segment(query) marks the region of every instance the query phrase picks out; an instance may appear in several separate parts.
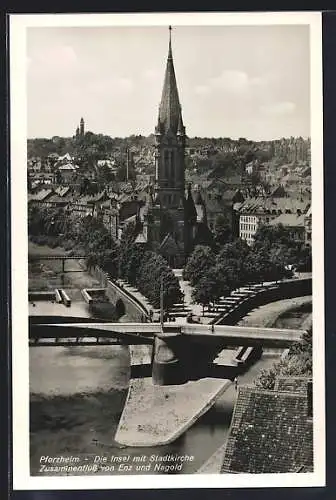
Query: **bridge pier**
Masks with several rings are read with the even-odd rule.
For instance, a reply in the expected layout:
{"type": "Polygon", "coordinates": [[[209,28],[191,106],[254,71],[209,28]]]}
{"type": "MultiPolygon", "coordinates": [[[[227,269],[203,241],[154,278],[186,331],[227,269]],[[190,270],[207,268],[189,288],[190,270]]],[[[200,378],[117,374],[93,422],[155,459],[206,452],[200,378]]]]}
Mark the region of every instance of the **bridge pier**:
{"type": "Polygon", "coordinates": [[[152,369],[152,381],[154,385],[177,385],[185,383],[188,380],[186,367],[182,360],[176,354],[172,348],[161,338],[155,337],[154,339],[152,369]]]}
{"type": "Polygon", "coordinates": [[[205,348],[204,344],[195,342],[191,342],[186,337],[181,336],[177,337],[164,339],[159,337],[154,338],[152,370],[152,381],[154,385],[177,385],[186,383],[193,380],[197,380],[203,377],[210,376],[211,367],[215,355],[219,349],[216,345],[214,346],[209,345],[205,348]]]}

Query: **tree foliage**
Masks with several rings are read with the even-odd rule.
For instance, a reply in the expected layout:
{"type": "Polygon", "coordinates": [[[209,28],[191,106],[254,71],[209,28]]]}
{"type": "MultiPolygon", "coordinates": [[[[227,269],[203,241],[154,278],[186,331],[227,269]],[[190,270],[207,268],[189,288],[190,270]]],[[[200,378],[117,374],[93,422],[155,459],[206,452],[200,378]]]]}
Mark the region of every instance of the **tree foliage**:
{"type": "Polygon", "coordinates": [[[197,245],[188,260],[183,272],[183,276],[185,280],[189,280],[192,286],[194,286],[205,272],[207,268],[211,267],[215,262],[215,256],[211,247],[205,246],[197,245]]]}
{"type": "Polygon", "coordinates": [[[190,257],[184,270],[184,279],[189,280],[194,289],[193,300],[204,305],[217,301],[219,297],[227,295],[240,286],[279,280],[293,276],[288,264],[300,263],[308,269],[311,257],[310,251],[293,240],[289,231],[281,225],[275,227],[262,227],[257,231],[255,244],[250,247],[245,241],[238,239],[223,245],[217,250],[204,246],[197,246],[190,257]]]}
{"type": "Polygon", "coordinates": [[[271,368],[262,370],[255,382],[256,386],[265,389],[274,389],[277,376],[293,376],[312,377],[312,328],[310,328],[304,335],[303,341],[300,343],[296,343],[290,348],[287,356],[278,363],[274,364],[271,368]]]}

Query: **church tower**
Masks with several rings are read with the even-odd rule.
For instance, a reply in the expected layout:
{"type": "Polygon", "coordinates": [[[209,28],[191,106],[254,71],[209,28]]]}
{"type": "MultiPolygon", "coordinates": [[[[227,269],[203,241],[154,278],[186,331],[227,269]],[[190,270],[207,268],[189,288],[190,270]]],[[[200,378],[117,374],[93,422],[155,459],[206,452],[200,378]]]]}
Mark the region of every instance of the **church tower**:
{"type": "Polygon", "coordinates": [[[173,61],[171,41],[171,27],[169,27],[169,37],[168,56],[167,60],[157,125],[155,129],[155,165],[156,171],[154,188],[149,196],[144,223],[146,238],[152,249],[164,256],[172,267],[182,267],[194,246],[198,223],[198,216],[190,186],[186,196],[185,191],[185,157],[186,135],[178,92],[173,61]]]}
{"type": "Polygon", "coordinates": [[[84,131],[85,133],[84,126],[84,120],[85,119],[81,118],[80,123],[80,136],[84,136],[84,131]]]}
{"type": "Polygon", "coordinates": [[[167,61],[161,100],[159,108],[158,122],[155,129],[156,147],[156,173],[155,184],[156,198],[160,203],[162,209],[177,209],[184,204],[185,176],[185,144],[186,138],[178,92],[173,61],[171,42],[171,27],[169,27],[169,44],[167,61]]]}

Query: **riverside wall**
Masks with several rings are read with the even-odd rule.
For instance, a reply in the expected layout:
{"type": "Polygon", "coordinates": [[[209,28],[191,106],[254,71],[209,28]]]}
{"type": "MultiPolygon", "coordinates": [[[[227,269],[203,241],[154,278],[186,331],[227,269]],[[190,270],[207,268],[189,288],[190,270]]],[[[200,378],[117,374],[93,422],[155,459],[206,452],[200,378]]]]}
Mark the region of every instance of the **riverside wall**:
{"type": "Polygon", "coordinates": [[[148,310],[134,297],[120,285],[120,286],[113,282],[102,269],[97,266],[90,270],[90,274],[97,279],[105,290],[106,295],[110,301],[121,313],[120,315],[127,315],[130,322],[146,322],[148,317],[148,310]]]}
{"type": "Polygon", "coordinates": [[[248,314],[251,310],[267,304],[281,300],[304,296],[312,295],[312,277],[307,278],[287,280],[276,284],[273,286],[256,292],[239,303],[235,309],[216,318],[211,323],[226,325],[233,325],[237,323],[248,314]]]}

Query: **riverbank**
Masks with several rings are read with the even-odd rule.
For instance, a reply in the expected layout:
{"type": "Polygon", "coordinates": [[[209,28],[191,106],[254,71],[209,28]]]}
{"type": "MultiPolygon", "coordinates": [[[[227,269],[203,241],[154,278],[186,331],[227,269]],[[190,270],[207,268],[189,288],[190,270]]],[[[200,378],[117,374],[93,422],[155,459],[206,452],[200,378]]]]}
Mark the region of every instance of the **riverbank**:
{"type": "MultiPolygon", "coordinates": [[[[312,296],[303,296],[305,297],[300,297],[282,300],[270,303],[252,310],[237,324],[243,326],[268,327],[272,327],[277,320],[284,314],[286,314],[290,311],[294,311],[305,306],[308,306],[312,304],[312,296]]],[[[307,316],[311,315],[311,310],[306,312],[302,322],[301,319],[294,324],[287,325],[287,328],[300,328],[307,315],[307,316]]],[[[279,324],[278,328],[283,328],[279,324]]]]}

